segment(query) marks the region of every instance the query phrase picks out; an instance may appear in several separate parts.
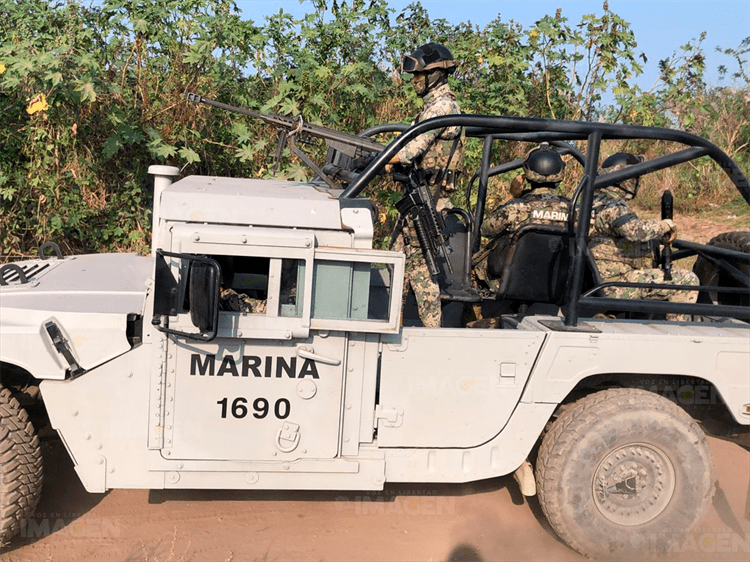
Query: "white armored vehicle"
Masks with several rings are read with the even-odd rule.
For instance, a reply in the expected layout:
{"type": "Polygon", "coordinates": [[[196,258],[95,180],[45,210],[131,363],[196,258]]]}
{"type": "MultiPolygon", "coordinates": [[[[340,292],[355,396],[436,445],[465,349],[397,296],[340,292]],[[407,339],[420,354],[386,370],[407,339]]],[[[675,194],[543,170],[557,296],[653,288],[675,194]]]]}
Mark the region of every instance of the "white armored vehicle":
{"type": "Polygon", "coordinates": [[[747,201],[748,182],[736,165],[713,145],[692,135],[659,129],[547,120],[464,115],[437,118],[408,129],[341,188],[331,187],[333,163],[318,172],[328,181],[308,183],[195,176],[178,179],[178,168],[153,166],[155,198],[152,256],[100,255],[60,256],[6,264],[0,270],[0,543],[9,541],[34,510],[42,482],[40,449],[35,429],[21,405],[41,400],[87,491],[99,493],[112,488],[303,489],[377,490],[391,482],[467,482],[515,473],[525,495],[537,494],[552,527],[571,547],[590,556],[632,556],[665,549],[699,518],[712,497],[715,475],[702,425],[728,436],[745,434],[750,424],[750,316],[749,295],[747,234],[733,234],[707,246],[676,240],[672,259],[698,253],[704,276],[700,303],[686,304],[606,298],[585,249],[594,188],[707,155],[722,165],[747,201]],[[476,176],[480,202],[474,210],[452,211],[444,216],[447,244],[434,257],[443,290],[446,327],[425,329],[407,306],[402,322],[403,254],[373,249],[374,206],[358,195],[402,145],[427,129],[460,124],[468,135],[485,139],[484,160],[476,176]],[[489,176],[521,166],[519,161],[491,168],[492,143],[506,141],[549,142],[580,160],[585,170],[568,228],[532,228],[517,236],[502,272],[502,294],[476,294],[467,283],[470,251],[477,241],[489,176]],[[664,139],[683,146],[677,152],[610,174],[596,176],[601,140],[619,138],[664,139]],[[517,303],[493,328],[464,328],[451,309],[476,301],[517,303]],[[713,405],[704,411],[675,399],[675,390],[689,386],[713,405]],[[223,307],[226,295],[244,295],[249,313],[223,307]],[[692,315],[692,322],[664,321],[669,311],[692,315]],[[587,139],[585,155],[568,142],[587,139]]]}

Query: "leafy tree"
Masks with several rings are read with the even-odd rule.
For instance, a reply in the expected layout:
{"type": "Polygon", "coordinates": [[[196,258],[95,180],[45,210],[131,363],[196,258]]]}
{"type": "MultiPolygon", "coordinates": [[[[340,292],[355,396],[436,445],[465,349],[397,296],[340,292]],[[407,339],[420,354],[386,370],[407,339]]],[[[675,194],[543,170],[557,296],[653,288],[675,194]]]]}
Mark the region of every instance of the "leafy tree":
{"type": "MultiPolygon", "coordinates": [[[[464,112],[583,119],[606,117],[613,121],[684,128],[710,138],[741,162],[748,162],[748,39],[735,48],[722,49],[737,68],[724,70],[740,87],[707,88],[704,78],[703,36],[684,45],[672,56],[660,62],[660,80],[647,92],[632,83],[642,69],[631,27],[604,3],[600,14],[590,14],[573,24],[559,9],[528,27],[499,17],[483,27],[433,18],[418,0],[395,13],[384,0],[310,0],[308,13],[298,19],[281,9],[261,22],[245,20],[233,0],[24,0],[0,0],[0,143],[0,254],[27,255],[43,240],[56,240],[72,252],[149,249],[151,193],[146,170],[153,163],[177,165],[187,173],[252,177],[310,178],[310,172],[287,151],[276,174],[273,158],[276,131],[262,123],[187,102],[186,91],[237,105],[294,116],[354,133],[378,123],[410,121],[422,103],[398,73],[400,56],[429,41],[446,43],[460,64],[450,79],[464,112]],[[615,108],[601,107],[605,94],[615,97],[615,108]]],[[[727,197],[719,171],[699,163],[672,181],[694,199],[727,197]]],[[[398,192],[384,181],[368,193],[382,205],[380,232],[386,232],[398,192]]],[[[468,143],[465,168],[475,169],[482,151],[477,143],[468,143]]],[[[518,147],[509,142],[497,153],[500,158],[518,156],[518,147]]]]}

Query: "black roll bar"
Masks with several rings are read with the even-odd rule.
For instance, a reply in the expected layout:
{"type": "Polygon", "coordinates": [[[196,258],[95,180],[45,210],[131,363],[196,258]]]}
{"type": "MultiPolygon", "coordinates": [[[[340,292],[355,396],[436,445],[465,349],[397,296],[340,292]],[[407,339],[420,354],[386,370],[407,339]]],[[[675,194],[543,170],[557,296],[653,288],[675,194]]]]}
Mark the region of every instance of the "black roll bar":
{"type": "MultiPolygon", "coordinates": [[[[704,156],[709,156],[719,164],[745,200],[750,204],[750,183],[734,161],[718,147],[709,141],[691,133],[665,128],[520,117],[459,114],[432,118],[409,127],[385,148],[377,156],[339,196],[345,199],[357,197],[399,150],[416,137],[432,130],[450,127],[463,127],[466,137],[484,138],[477,207],[474,219],[474,246],[478,242],[489,175],[489,165],[493,140],[513,140],[533,142],[547,141],[559,147],[568,148],[579,161],[583,155],[573,147],[564,145],[566,141],[587,140],[584,176],[576,191],[582,195],[578,213],[573,257],[567,289],[567,304],[564,323],[567,328],[577,324],[581,306],[593,305],[600,306],[620,304],[612,307],[624,310],[623,306],[644,311],[665,311],[667,303],[633,301],[633,305],[620,303],[621,299],[581,296],[586,256],[588,234],[594,190],[704,156]],[[601,140],[627,140],[628,139],[660,140],[684,144],[688,148],[613,172],[597,176],[597,170],[601,140]]],[[[724,310],[743,317],[734,307],[669,303],[678,313],[683,310],[699,314],[709,314],[709,306],[714,316],[724,310]]]]}
{"type": "Polygon", "coordinates": [[[411,126],[385,148],[348,188],[341,193],[342,198],[355,198],[375,177],[380,169],[402,148],[411,140],[431,130],[448,127],[464,127],[467,136],[480,138],[490,136],[498,139],[531,141],[542,140],[570,141],[588,139],[593,132],[599,132],[602,140],[625,139],[645,139],[670,141],[705,149],[705,153],[688,153],[688,159],[708,155],[720,165],[746,201],[750,204],[750,184],[744,174],[725,152],[709,141],[691,133],[665,128],[572,121],[519,117],[457,114],[432,118],[411,126]]]}
{"type": "Polygon", "coordinates": [[[584,176],[582,180],[583,189],[577,227],[575,233],[575,244],[573,250],[574,254],[571,275],[568,280],[568,285],[566,289],[568,306],[565,316],[564,325],[569,326],[574,326],[578,323],[579,307],[579,299],[583,284],[583,280],[591,212],[592,208],[594,187],[599,156],[600,143],[602,139],[602,132],[594,129],[588,138],[584,176]]]}

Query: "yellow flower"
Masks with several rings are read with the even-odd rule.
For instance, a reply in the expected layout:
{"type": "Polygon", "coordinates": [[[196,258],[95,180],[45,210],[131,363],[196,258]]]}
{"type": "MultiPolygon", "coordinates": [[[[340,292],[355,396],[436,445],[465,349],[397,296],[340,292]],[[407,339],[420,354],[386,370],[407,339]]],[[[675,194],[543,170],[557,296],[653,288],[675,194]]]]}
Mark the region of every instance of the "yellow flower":
{"type": "Polygon", "coordinates": [[[4,73],[6,69],[6,66],[4,64],[0,63],[0,74],[4,73]]]}
{"type": "Polygon", "coordinates": [[[49,107],[44,93],[40,93],[31,100],[28,107],[26,108],[27,113],[31,115],[40,111],[46,111],[49,107]]]}

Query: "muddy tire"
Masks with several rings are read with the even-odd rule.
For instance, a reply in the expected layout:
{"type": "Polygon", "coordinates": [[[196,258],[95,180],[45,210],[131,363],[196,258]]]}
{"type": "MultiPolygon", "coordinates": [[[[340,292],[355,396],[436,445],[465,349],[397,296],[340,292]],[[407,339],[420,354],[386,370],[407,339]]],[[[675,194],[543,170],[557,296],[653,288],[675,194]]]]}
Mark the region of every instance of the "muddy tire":
{"type": "Polygon", "coordinates": [[[8,389],[0,387],[0,547],[5,546],[20,530],[22,525],[32,516],[38,502],[41,491],[43,478],[41,450],[37,434],[25,411],[8,389]]]}
{"type": "MultiPolygon", "coordinates": [[[[740,283],[729,274],[721,270],[709,261],[699,256],[692,270],[700,278],[701,285],[716,286],[741,287],[740,283]]],[[[750,232],[729,232],[718,235],[709,241],[709,245],[750,254],[750,232]]],[[[702,292],[699,296],[699,302],[719,304],[750,306],[750,293],[742,294],[732,293],[702,292]]],[[[750,277],[750,263],[737,262],[732,264],[750,277]]]]}
{"type": "Polygon", "coordinates": [[[609,389],[585,397],[574,403],[557,418],[543,440],[536,464],[536,477],[539,501],[548,521],[559,536],[579,553],[599,559],[640,559],[658,556],[679,540],[702,515],[712,498],[715,480],[711,456],[705,435],[694,420],[679,407],[654,393],[637,389],[609,389]]]}

